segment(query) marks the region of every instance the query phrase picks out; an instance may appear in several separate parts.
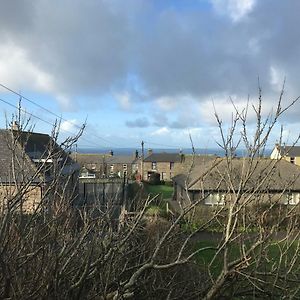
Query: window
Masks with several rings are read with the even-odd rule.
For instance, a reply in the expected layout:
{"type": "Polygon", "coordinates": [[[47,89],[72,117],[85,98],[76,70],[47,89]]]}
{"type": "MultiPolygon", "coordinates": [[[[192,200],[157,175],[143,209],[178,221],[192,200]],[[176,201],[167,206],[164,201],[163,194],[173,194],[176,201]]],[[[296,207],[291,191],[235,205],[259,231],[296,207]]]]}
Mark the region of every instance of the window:
{"type": "Polygon", "coordinates": [[[170,169],[171,171],[174,167],[174,162],[170,162],[170,169]]]}
{"type": "Polygon", "coordinates": [[[207,205],[224,205],[225,203],[225,194],[217,193],[211,193],[205,198],[205,202],[203,202],[207,205]]]}
{"type": "Polygon", "coordinates": [[[112,165],[114,164],[110,165],[110,173],[112,174],[114,171],[114,165],[112,165]]]}
{"type": "Polygon", "coordinates": [[[156,170],[157,168],[157,163],[156,162],[152,162],[152,170],[156,170]]]}
{"type": "Polygon", "coordinates": [[[293,164],[295,164],[295,157],[290,157],[290,162],[293,164]]]}
{"type": "Polygon", "coordinates": [[[127,170],[127,164],[123,164],[123,170],[127,170]]]}
{"type": "Polygon", "coordinates": [[[161,175],[161,180],[165,180],[166,178],[166,172],[162,172],[161,175]]]}
{"type": "Polygon", "coordinates": [[[282,196],[285,198],[283,200],[283,204],[288,205],[295,205],[299,203],[300,198],[300,194],[298,193],[288,193],[282,196]]]}

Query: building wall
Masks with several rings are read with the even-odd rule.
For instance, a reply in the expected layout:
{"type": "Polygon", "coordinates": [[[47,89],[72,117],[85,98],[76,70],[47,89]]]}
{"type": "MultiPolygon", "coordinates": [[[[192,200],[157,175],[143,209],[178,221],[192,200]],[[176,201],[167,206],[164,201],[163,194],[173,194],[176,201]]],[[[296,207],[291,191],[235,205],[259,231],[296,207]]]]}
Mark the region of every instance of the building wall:
{"type": "Polygon", "coordinates": [[[155,167],[154,164],[151,162],[144,162],[143,166],[144,168],[144,177],[143,175],[144,180],[148,180],[148,176],[149,172],[153,172],[158,173],[160,174],[160,178],[161,180],[170,181],[173,176],[177,174],[178,174],[178,164],[181,164],[177,162],[173,162],[172,167],[170,162],[156,162],[155,167]]]}
{"type": "Polygon", "coordinates": [[[132,164],[126,163],[108,163],[107,166],[107,174],[116,174],[121,177],[125,176],[129,176],[129,178],[132,174],[132,164]]]}
{"type": "MultiPolygon", "coordinates": [[[[18,209],[22,210],[25,213],[33,213],[36,209],[40,203],[42,198],[42,192],[41,187],[35,186],[30,186],[26,192],[23,196],[22,199],[18,205],[18,209]]],[[[11,185],[6,186],[2,185],[1,187],[0,185],[0,208],[1,212],[5,211],[7,209],[8,205],[12,205],[14,202],[14,195],[16,195],[16,190],[15,186],[11,185]]]]}
{"type": "MultiPolygon", "coordinates": [[[[156,169],[151,168],[153,167],[152,162],[145,162],[144,160],[143,167],[143,178],[144,180],[148,180],[148,173],[151,172],[155,172],[160,174],[160,179],[163,180],[167,181],[171,181],[173,177],[179,174],[185,174],[189,172],[193,163],[193,156],[191,155],[182,155],[182,160],[177,162],[173,162],[173,164],[171,168],[170,162],[156,162],[156,169]]],[[[141,172],[141,163],[139,163],[139,172],[141,172]]],[[[198,156],[195,158],[199,158],[198,156]]]]}
{"type": "MultiPolygon", "coordinates": [[[[220,205],[225,205],[229,202],[235,200],[233,194],[221,192],[208,192],[205,194],[199,191],[188,191],[188,194],[183,187],[175,184],[174,189],[174,200],[181,203],[184,206],[186,206],[193,202],[203,199],[199,202],[199,206],[212,207],[220,205]],[[213,205],[209,196],[204,199],[204,195],[208,195],[206,194],[211,194],[212,198],[218,199],[219,203],[213,205]],[[224,198],[221,196],[224,195],[224,198]]],[[[270,203],[287,204],[294,205],[300,203],[300,192],[296,192],[292,193],[284,192],[286,193],[259,193],[256,195],[252,195],[249,201],[249,195],[245,194],[241,197],[240,201],[247,201],[251,205],[258,205],[270,203]]]]}
{"type": "Polygon", "coordinates": [[[270,156],[271,159],[283,159],[287,161],[295,164],[299,166],[300,166],[300,157],[298,156],[295,157],[287,156],[282,157],[278,149],[275,147],[272,152],[270,156]]]}
{"type": "Polygon", "coordinates": [[[300,166],[300,157],[290,157],[286,156],[284,157],[283,158],[283,159],[289,162],[296,164],[296,165],[300,166]]]}

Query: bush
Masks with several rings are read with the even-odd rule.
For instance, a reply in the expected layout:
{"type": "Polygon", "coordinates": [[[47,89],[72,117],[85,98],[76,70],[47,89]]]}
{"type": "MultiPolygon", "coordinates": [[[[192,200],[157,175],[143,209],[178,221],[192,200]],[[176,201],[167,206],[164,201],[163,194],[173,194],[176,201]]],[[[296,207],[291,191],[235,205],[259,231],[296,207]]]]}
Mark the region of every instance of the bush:
{"type": "Polygon", "coordinates": [[[149,179],[149,183],[153,185],[159,185],[160,183],[160,174],[158,173],[151,173],[149,179]]]}

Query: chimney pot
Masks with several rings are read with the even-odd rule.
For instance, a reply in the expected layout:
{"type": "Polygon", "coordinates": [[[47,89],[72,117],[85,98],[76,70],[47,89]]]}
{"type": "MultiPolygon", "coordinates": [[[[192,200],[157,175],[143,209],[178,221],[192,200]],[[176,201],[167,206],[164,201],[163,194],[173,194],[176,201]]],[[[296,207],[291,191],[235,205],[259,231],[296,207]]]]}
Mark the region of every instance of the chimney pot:
{"type": "Polygon", "coordinates": [[[18,122],[14,120],[12,123],[11,128],[12,130],[17,131],[19,130],[19,126],[18,122]]]}

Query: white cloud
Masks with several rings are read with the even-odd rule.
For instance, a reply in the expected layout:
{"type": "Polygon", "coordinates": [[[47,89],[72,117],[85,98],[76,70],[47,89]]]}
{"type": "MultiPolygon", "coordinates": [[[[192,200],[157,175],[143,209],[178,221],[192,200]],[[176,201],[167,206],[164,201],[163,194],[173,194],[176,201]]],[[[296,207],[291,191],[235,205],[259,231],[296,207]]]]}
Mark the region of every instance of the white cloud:
{"type": "Polygon", "coordinates": [[[78,121],[75,119],[70,119],[72,120],[67,120],[62,122],[60,127],[62,131],[69,132],[77,132],[78,130],[78,121]]]}
{"type": "Polygon", "coordinates": [[[160,98],[156,99],[156,103],[161,110],[166,111],[171,111],[175,109],[177,105],[176,106],[177,102],[176,99],[169,97],[158,97],[160,98]]]}
{"type": "Polygon", "coordinates": [[[50,75],[45,72],[28,59],[25,50],[11,43],[5,44],[0,44],[0,78],[2,78],[9,87],[14,88],[24,88],[28,89],[32,88],[39,91],[45,92],[49,92],[53,90],[53,81],[50,75]]]}
{"type": "MultiPolygon", "coordinates": [[[[235,110],[234,105],[240,113],[247,107],[247,99],[241,99],[236,95],[231,96],[231,101],[228,96],[222,95],[218,95],[213,97],[202,102],[199,106],[201,116],[204,121],[208,124],[217,126],[217,121],[215,115],[215,111],[222,122],[229,123],[231,122],[232,118],[235,114],[235,110]]],[[[247,117],[247,121],[251,121],[255,118],[255,113],[251,107],[252,102],[255,106],[255,101],[249,101],[249,107],[247,117]]],[[[269,108],[269,105],[265,105],[264,108],[269,108]]]]}
{"type": "Polygon", "coordinates": [[[23,89],[30,90],[30,89],[41,92],[53,94],[58,102],[64,110],[70,110],[72,107],[72,102],[70,98],[60,93],[56,90],[54,81],[52,76],[43,70],[28,58],[27,55],[26,50],[12,43],[8,43],[0,45],[0,73],[1,83],[10,87],[10,88],[18,90],[23,89]]]}
{"type": "Polygon", "coordinates": [[[149,135],[153,136],[162,136],[170,133],[170,130],[166,127],[162,127],[156,130],[149,135]]]}
{"type": "Polygon", "coordinates": [[[256,0],[211,0],[214,7],[216,11],[220,14],[228,14],[233,21],[235,22],[239,21],[245,16],[252,11],[253,8],[255,4],[256,0]]]}
{"type": "Polygon", "coordinates": [[[120,106],[123,110],[130,110],[132,106],[132,105],[129,93],[127,92],[122,92],[124,93],[119,93],[115,95],[115,97],[117,100],[120,106]]]}
{"type": "Polygon", "coordinates": [[[278,68],[274,66],[271,66],[270,69],[270,82],[274,90],[278,92],[281,91],[283,84],[284,80],[284,76],[282,71],[278,68]]]}

